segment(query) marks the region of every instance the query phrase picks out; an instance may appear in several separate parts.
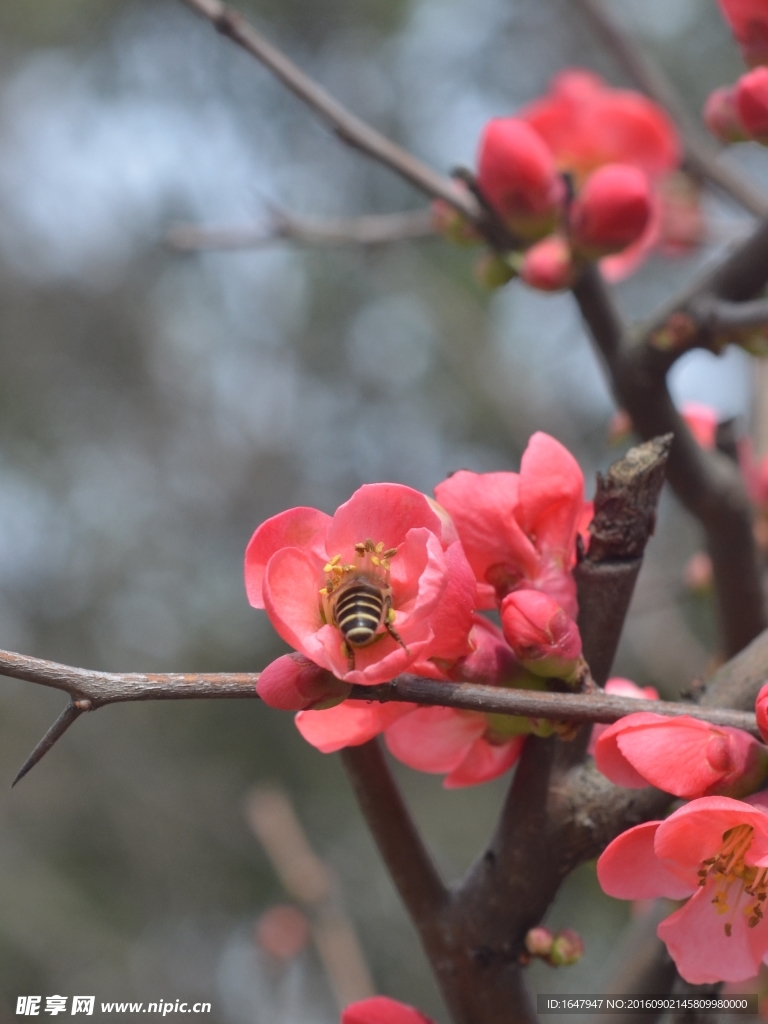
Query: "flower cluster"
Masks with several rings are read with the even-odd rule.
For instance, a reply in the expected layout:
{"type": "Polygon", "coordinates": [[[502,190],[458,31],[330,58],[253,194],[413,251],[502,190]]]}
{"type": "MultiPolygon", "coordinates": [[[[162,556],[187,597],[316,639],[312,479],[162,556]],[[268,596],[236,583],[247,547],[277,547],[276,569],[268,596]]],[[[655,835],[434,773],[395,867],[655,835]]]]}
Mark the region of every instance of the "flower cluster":
{"type": "MultiPolygon", "coordinates": [[[[680,161],[680,146],[674,125],[659,107],[638,92],[609,88],[597,75],[580,69],[569,69],[555,76],[548,93],[513,116],[494,118],[485,127],[479,143],[476,181],[479,192],[518,242],[514,253],[483,257],[479,266],[480,277],[491,286],[503,283],[517,272],[528,285],[547,291],[569,287],[583,263],[600,259],[605,274],[616,281],[633,271],[657,243],[674,252],[687,251],[702,240],[702,220],[695,191],[677,171],[680,161]]],[[[437,226],[456,242],[471,240],[473,235],[459,216],[438,204],[437,226]]]]}
{"type": "Polygon", "coordinates": [[[708,128],[717,138],[726,143],[751,140],[768,145],[768,9],[762,0],[719,0],[719,6],[742,52],[745,62],[751,69],[732,84],[715,89],[707,100],[704,111],[704,118],[708,128]]]}
{"type": "MultiPolygon", "coordinates": [[[[598,878],[607,894],[624,899],[666,898],[688,901],[658,926],[657,935],[665,942],[681,976],[692,984],[741,981],[753,977],[768,954],[768,926],[763,915],[768,897],[768,794],[758,791],[768,777],[768,747],[739,729],[714,726],[689,716],[671,718],[641,712],[626,717],[601,731],[593,747],[597,767],[616,784],[632,788],[654,785],[689,802],[664,819],[633,827],[612,841],[597,862],[598,878]]],[[[768,689],[765,685],[758,696],[756,710],[761,736],[768,738],[768,689]]]]}
{"type": "Polygon", "coordinates": [[[436,487],[437,501],[400,484],[366,484],[331,516],[312,508],[295,508],[273,517],[257,529],[246,550],[245,583],[251,605],[265,609],[277,632],[295,651],[274,661],[261,675],[257,692],[269,705],[298,712],[297,725],[304,738],[325,753],[361,743],[381,734],[393,755],[414,769],[444,774],[447,787],[471,785],[494,778],[517,762],[526,733],[548,734],[559,727],[547,721],[393,702],[378,704],[348,697],[352,685],[376,685],[406,671],[434,679],[543,690],[551,677],[577,686],[583,665],[573,577],[577,537],[592,515],[583,498],[583,473],[572,456],[554,439],[540,432],[531,438],[518,473],[457,473],[436,487]],[[491,609],[499,610],[501,630],[481,613],[491,609]]]}

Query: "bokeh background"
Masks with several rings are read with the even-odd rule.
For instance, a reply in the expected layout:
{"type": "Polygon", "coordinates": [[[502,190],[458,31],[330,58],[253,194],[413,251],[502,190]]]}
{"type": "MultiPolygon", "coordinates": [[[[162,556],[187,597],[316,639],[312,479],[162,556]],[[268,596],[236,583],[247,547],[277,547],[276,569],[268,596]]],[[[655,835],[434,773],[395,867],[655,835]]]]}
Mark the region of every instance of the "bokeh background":
{"type": "MultiPolygon", "coordinates": [[[[3,0],[0,20],[0,646],[69,663],[112,670],[258,670],[284,649],[263,615],[248,608],[240,579],[244,545],[261,520],[293,504],[332,510],[364,481],[395,480],[428,491],[452,469],[516,469],[529,434],[543,428],[579,457],[592,492],[594,472],[621,454],[606,439],[613,403],[570,296],[543,297],[514,284],[490,296],[472,280],[472,255],[434,240],[371,248],[310,249],[282,244],[243,253],[178,254],[163,242],[172,222],[264,224],[271,208],[316,217],[420,208],[425,200],[392,175],[343,146],[253,61],[174,0],[3,0]]],[[[303,744],[287,716],[247,701],[117,706],[82,719],[30,776],[9,792],[17,767],[63,706],[62,694],[6,679],[0,682],[0,1022],[14,1019],[18,994],[94,994],[98,1000],[208,999],[221,1024],[328,1024],[337,1018],[330,990],[310,949],[281,974],[258,947],[253,928],[265,909],[287,897],[243,813],[252,786],[280,781],[317,851],[331,865],[380,990],[446,1020],[420,948],[355,808],[340,765],[303,744]]],[[[248,0],[241,5],[264,31],[351,108],[441,170],[471,164],[483,121],[535,98],[560,66],[586,64],[620,85],[623,75],[564,0],[248,0]]],[[[701,542],[696,525],[665,497],[620,653],[618,671],[671,696],[710,666],[716,640],[709,600],[685,594],[681,568],[701,542]]],[[[624,0],[613,7],[665,65],[696,112],[709,90],[741,73],[740,59],[712,0],[624,0]]],[[[441,867],[453,877],[469,864],[492,828],[505,783],[445,794],[436,779],[397,770],[441,867]]],[[[582,931],[588,954],[576,969],[532,971],[534,991],[598,991],[617,947],[627,908],[602,896],[588,865],[567,884],[550,920],[582,931]]],[[[749,228],[749,220],[715,195],[705,195],[711,238],[703,251],[677,263],[655,258],[618,291],[626,312],[641,318],[700,264],[749,228]]],[[[681,361],[671,377],[675,398],[704,401],[749,425],[754,387],[748,357],[732,350],[720,360],[700,352],[681,361]]],[[[768,177],[765,154],[746,144],[730,156],[760,178],[768,177]]]]}

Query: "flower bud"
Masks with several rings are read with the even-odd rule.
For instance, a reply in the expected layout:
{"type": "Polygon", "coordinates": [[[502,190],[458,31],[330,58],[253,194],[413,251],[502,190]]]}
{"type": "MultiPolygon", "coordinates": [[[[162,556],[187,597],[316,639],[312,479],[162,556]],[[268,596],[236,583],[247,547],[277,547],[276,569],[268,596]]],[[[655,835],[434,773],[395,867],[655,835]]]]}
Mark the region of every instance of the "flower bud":
{"type": "Polygon", "coordinates": [[[552,931],[542,926],[538,926],[530,929],[525,936],[525,945],[526,949],[532,956],[536,956],[544,958],[549,956],[555,937],[552,931]]]}
{"type": "Polygon", "coordinates": [[[555,935],[551,951],[547,961],[553,966],[569,966],[579,961],[584,953],[584,943],[580,936],[572,929],[565,928],[559,931],[555,935]]]}
{"type": "Polygon", "coordinates": [[[492,119],[485,127],[479,144],[477,184],[483,196],[494,208],[514,233],[530,240],[540,238],[550,232],[556,223],[558,210],[564,196],[564,185],[558,173],[553,155],[539,134],[524,121],[512,117],[492,119]]]}
{"type": "Polygon", "coordinates": [[[520,272],[521,279],[530,286],[545,291],[556,291],[568,288],[574,281],[574,268],[571,251],[566,241],[561,236],[551,235],[532,246],[523,256],[520,272]]]}
{"type": "Polygon", "coordinates": [[[518,590],[507,595],[501,605],[501,620],[504,634],[516,656],[527,669],[538,676],[559,678],[572,683],[576,682],[581,663],[582,643],[577,625],[552,598],[542,592],[534,590],[518,590]]]}
{"type": "Polygon", "coordinates": [[[742,76],[736,84],[736,104],[739,116],[747,134],[751,138],[761,143],[768,145],[768,67],[761,66],[742,76]]]}
{"type": "Polygon", "coordinates": [[[259,697],[269,706],[283,710],[299,711],[312,708],[318,710],[335,706],[343,701],[349,694],[351,686],[315,664],[299,653],[290,653],[275,660],[261,672],[256,688],[259,697]]]}
{"type": "Polygon", "coordinates": [[[626,164],[607,164],[595,171],[586,181],[570,210],[571,237],[576,250],[589,259],[595,259],[623,250],[640,238],[651,220],[652,209],[650,187],[646,175],[639,168],[626,164]]]}
{"type": "Polygon", "coordinates": [[[736,88],[732,86],[726,86],[715,89],[709,96],[704,106],[703,117],[706,125],[711,134],[724,143],[732,143],[746,140],[748,136],[739,114],[736,99],[736,88]]]}

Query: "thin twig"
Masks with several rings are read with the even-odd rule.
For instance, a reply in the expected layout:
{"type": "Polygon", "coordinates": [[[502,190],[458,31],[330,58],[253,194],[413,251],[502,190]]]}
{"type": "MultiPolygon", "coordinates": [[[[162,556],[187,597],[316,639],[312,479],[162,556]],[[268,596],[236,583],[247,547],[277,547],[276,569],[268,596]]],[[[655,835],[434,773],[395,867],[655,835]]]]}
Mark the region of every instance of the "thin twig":
{"type": "Polygon", "coordinates": [[[170,228],[166,237],[168,244],[181,251],[259,249],[284,241],[308,245],[351,245],[372,246],[435,236],[431,211],[427,209],[413,212],[360,216],[352,218],[326,219],[313,219],[299,218],[285,214],[273,215],[267,224],[262,226],[218,226],[181,223],[170,228]]]}
{"type": "Polygon", "coordinates": [[[39,762],[80,715],[90,710],[90,703],[86,701],[71,701],[55,721],[22,765],[11,784],[11,789],[39,762]]]}
{"type": "Polygon", "coordinates": [[[735,302],[708,296],[703,296],[691,304],[691,312],[697,321],[700,329],[710,334],[764,328],[768,323],[768,298],[762,298],[741,302],[735,302]]]}
{"type": "Polygon", "coordinates": [[[679,128],[684,147],[685,162],[691,172],[715,185],[750,212],[760,217],[768,215],[768,196],[735,167],[723,163],[719,158],[717,148],[690,114],[669,77],[651,55],[641,49],[610,14],[602,0],[577,0],[583,12],[601,37],[623,65],[636,84],[670,114],[679,128]]]}
{"type": "Polygon", "coordinates": [[[482,220],[482,212],[476,198],[467,190],[459,187],[451,179],[440,175],[404,149],[385,137],[334,99],[275,46],[268,41],[238,12],[217,0],[183,0],[186,4],[211,22],[218,31],[242,47],[271,71],[290,90],[328,124],[341,140],[390,168],[427,195],[443,199],[473,221],[482,220]]]}

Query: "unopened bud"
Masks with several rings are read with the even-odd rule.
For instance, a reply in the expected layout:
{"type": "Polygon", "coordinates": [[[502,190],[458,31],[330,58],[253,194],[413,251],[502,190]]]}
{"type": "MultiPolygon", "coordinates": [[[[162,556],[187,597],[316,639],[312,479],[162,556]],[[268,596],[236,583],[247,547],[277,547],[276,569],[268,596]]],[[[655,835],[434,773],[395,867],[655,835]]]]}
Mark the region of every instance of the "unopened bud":
{"type": "Polygon", "coordinates": [[[571,251],[566,241],[560,236],[552,235],[535,244],[524,254],[521,264],[520,275],[523,281],[530,286],[543,291],[559,291],[567,288],[573,283],[575,272],[571,251]]]}
{"type": "Polygon", "coordinates": [[[544,958],[549,956],[554,940],[554,933],[549,929],[543,926],[539,926],[529,929],[525,937],[525,945],[526,949],[532,956],[536,956],[544,958]]]}
{"type": "Polygon", "coordinates": [[[274,661],[261,672],[256,688],[258,694],[265,704],[278,709],[296,711],[310,709],[319,710],[335,706],[345,700],[351,689],[351,684],[344,682],[300,654],[295,652],[282,656],[274,661]]]}
{"type": "Polygon", "coordinates": [[[741,49],[745,62],[751,67],[768,63],[768,12],[764,0],[719,0],[719,6],[741,49]]]}
{"type": "Polygon", "coordinates": [[[739,114],[736,98],[736,88],[732,86],[726,86],[715,89],[708,98],[704,106],[703,117],[706,125],[711,134],[724,143],[732,143],[746,140],[749,136],[739,114]]]}
{"type": "Polygon", "coordinates": [[[650,188],[646,175],[639,168],[626,164],[608,164],[598,169],[588,178],[570,210],[571,235],[574,247],[580,254],[589,259],[596,259],[622,250],[638,240],[650,222],[652,210],[650,188]]]}
{"type": "Polygon", "coordinates": [[[574,685],[577,681],[582,665],[582,646],[578,627],[557,602],[542,592],[534,590],[518,590],[507,595],[501,606],[501,617],[504,634],[517,657],[526,668],[538,676],[559,678],[574,685]]]}
{"type": "Polygon", "coordinates": [[[558,173],[552,153],[539,134],[526,122],[516,118],[495,118],[485,126],[479,145],[477,184],[482,194],[514,233],[527,240],[534,240],[548,234],[555,225],[560,205],[564,196],[564,185],[558,173]]]}
{"type": "Polygon", "coordinates": [[[754,69],[741,77],[736,85],[736,104],[739,117],[749,137],[763,144],[768,144],[768,67],[761,66],[754,69]]]}
{"type": "Polygon", "coordinates": [[[556,932],[548,961],[553,966],[569,966],[579,961],[584,953],[584,942],[575,930],[567,928],[556,932]]]}

